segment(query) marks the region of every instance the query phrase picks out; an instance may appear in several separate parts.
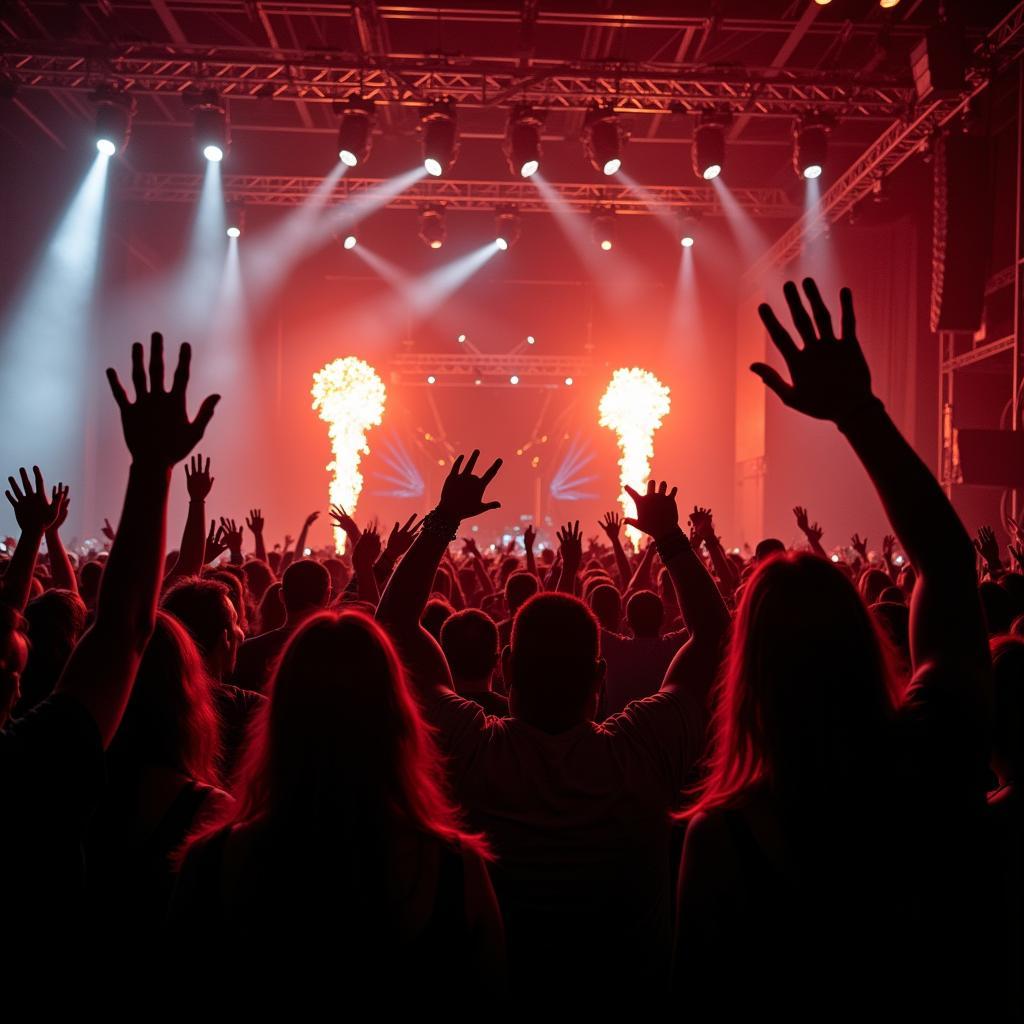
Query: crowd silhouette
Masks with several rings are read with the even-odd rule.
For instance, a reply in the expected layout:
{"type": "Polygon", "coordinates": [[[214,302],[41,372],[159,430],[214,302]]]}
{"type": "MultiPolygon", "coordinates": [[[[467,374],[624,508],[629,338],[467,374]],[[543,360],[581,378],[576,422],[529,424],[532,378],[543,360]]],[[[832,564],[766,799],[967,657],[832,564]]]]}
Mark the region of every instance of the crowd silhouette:
{"type": "MultiPolygon", "coordinates": [[[[67,553],[60,538],[70,491],[22,468],[8,486],[21,537],[0,566],[0,853],[9,967],[22,961],[62,973],[64,943],[79,943],[75,958],[119,948],[177,993],[213,987],[237,1002],[275,987],[328,996],[344,1007],[406,1002],[449,1009],[671,1005],[699,1020],[765,1011],[809,1018],[939,1012],[1019,1020],[1021,952],[1021,754],[1024,747],[1024,574],[1008,568],[994,530],[972,542],[942,490],[874,396],[848,290],[841,292],[838,331],[813,279],[783,287],[796,338],[765,304],[759,313],[786,368],[750,367],[790,410],[835,424],[871,479],[893,530],[877,555],[855,534],[850,559],[831,560],[806,508],[793,509],[806,550],[764,538],[748,559],[723,547],[710,509],[698,505],[682,520],[677,486],[654,481],[628,489],[635,515],[607,514],[586,550],[579,522],[558,531],[558,551],[534,556],[535,530],[526,530],[523,550],[480,551],[464,525],[498,507],[500,458],[483,468],[478,450],[455,459],[436,507],[382,534],[334,506],[329,515],[346,534],[348,555],[303,555],[314,512],[282,550],[267,551],[260,508],[238,522],[210,517],[211,464],[196,452],[219,399],[209,396],[191,419],[186,406],[191,350],[183,345],[168,389],[161,334],[131,348],[132,399],[113,370],[107,372],[131,461],[121,514],[104,553],[67,553]],[[165,519],[176,466],[184,460],[188,515],[178,550],[165,555],[165,519]],[[646,537],[638,551],[622,540],[627,524],[646,537]]],[[[1014,522],[1009,564],[1024,568],[1024,538],[1014,522]]]]}

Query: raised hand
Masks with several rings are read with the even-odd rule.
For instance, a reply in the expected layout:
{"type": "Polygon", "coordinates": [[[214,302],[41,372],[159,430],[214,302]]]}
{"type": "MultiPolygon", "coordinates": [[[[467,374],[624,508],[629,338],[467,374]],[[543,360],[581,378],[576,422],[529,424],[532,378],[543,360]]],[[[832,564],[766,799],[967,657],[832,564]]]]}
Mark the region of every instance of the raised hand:
{"type": "Polygon", "coordinates": [[[689,517],[690,524],[697,538],[702,540],[710,535],[713,536],[714,532],[712,513],[710,508],[700,507],[695,505],[693,511],[689,517]]]}
{"type": "Polygon", "coordinates": [[[599,522],[599,526],[605,533],[612,544],[618,539],[623,524],[621,515],[614,511],[608,511],[599,522]]]}
{"type": "Polygon", "coordinates": [[[210,475],[210,458],[206,459],[204,467],[202,455],[193,455],[190,461],[185,464],[185,472],[189,497],[192,501],[205,501],[212,487],[214,480],[210,475]]]}
{"type": "Polygon", "coordinates": [[[648,484],[646,493],[642,495],[627,485],[624,490],[636,504],[637,512],[635,518],[626,518],[624,522],[657,540],[667,535],[678,527],[678,511],[676,503],[677,488],[673,487],[670,493],[667,489],[667,483],[663,481],[658,487],[653,479],[648,484]]]}
{"type": "Polygon", "coordinates": [[[223,527],[215,527],[215,522],[211,519],[209,532],[205,541],[205,545],[204,564],[210,564],[226,550],[228,549],[228,545],[225,540],[225,531],[223,527]]]}
{"type": "Polygon", "coordinates": [[[579,521],[568,523],[555,534],[559,542],[562,559],[564,565],[578,566],[582,560],[582,534],[580,528],[579,521]]]}
{"type": "Polygon", "coordinates": [[[480,557],[480,553],[474,538],[471,537],[463,538],[463,554],[469,557],[473,556],[480,557]]]}
{"type": "Polygon", "coordinates": [[[119,407],[125,440],[134,461],[161,468],[168,468],[184,458],[201,439],[219,400],[220,395],[210,395],[202,402],[195,418],[190,421],[186,407],[186,393],[190,370],[191,348],[186,342],[181,347],[171,389],[166,391],[164,385],[163,336],[155,332],[151,337],[148,384],[144,362],[143,346],[137,343],[132,346],[132,377],[136,401],[130,402],[114,368],[107,369],[107,377],[115,400],[119,407]]]}
{"type": "Polygon", "coordinates": [[[242,544],[242,530],[233,519],[221,517],[220,522],[221,528],[223,532],[222,538],[226,547],[234,554],[241,552],[242,544]]]}
{"type": "Polygon", "coordinates": [[[60,482],[52,488],[52,501],[58,505],[58,510],[55,518],[48,530],[53,531],[59,530],[66,520],[68,514],[70,502],[69,497],[69,487],[60,482]]]}
{"type": "Polygon", "coordinates": [[[346,535],[353,547],[358,543],[361,532],[353,519],[348,514],[342,506],[338,505],[332,505],[329,513],[336,528],[340,528],[346,535]]]}
{"type": "Polygon", "coordinates": [[[884,535],[882,545],[882,553],[884,561],[891,566],[895,545],[895,535],[884,535]]]}
{"type": "Polygon", "coordinates": [[[502,465],[502,459],[496,459],[482,475],[477,476],[473,474],[480,452],[474,449],[462,470],[464,456],[460,455],[456,458],[444,483],[438,507],[439,512],[446,518],[460,520],[473,517],[490,510],[500,508],[500,501],[483,502],[484,492],[502,465]]]}
{"type": "Polygon", "coordinates": [[[1014,545],[1009,545],[1009,550],[1018,567],[1018,571],[1024,571],[1024,545],[1014,545]]]}
{"type": "Polygon", "coordinates": [[[990,570],[995,571],[1001,568],[1001,560],[998,543],[992,528],[983,525],[978,532],[978,537],[974,542],[975,547],[987,564],[990,570]]]}
{"type": "Polygon", "coordinates": [[[790,334],[780,323],[770,305],[760,304],[759,314],[774,344],[786,363],[792,381],[786,382],[775,369],[764,363],[755,363],[749,368],[790,407],[809,416],[839,423],[859,408],[878,402],[872,393],[870,372],[858,342],[851,291],[845,288],[840,291],[841,334],[836,336],[830,314],[813,279],[804,278],[803,287],[813,315],[809,315],[794,282],[786,282],[783,289],[794,325],[803,342],[803,347],[798,347],[790,334]]]}
{"type": "Polygon", "coordinates": [[[397,561],[410,547],[421,524],[416,522],[416,515],[412,514],[403,526],[396,522],[390,532],[383,554],[386,559],[397,561]]]}
{"type": "Polygon", "coordinates": [[[264,519],[262,515],[261,509],[251,509],[245,521],[246,525],[253,534],[257,537],[261,537],[264,529],[264,519]]]}
{"type": "Polygon", "coordinates": [[[812,544],[819,542],[823,534],[823,528],[816,522],[812,524],[809,521],[809,516],[806,508],[797,505],[793,510],[798,527],[812,544]]]}
{"type": "Polygon", "coordinates": [[[104,520],[104,524],[101,530],[102,534],[111,542],[113,542],[115,537],[115,532],[109,521],[106,517],[104,520]]]}
{"type": "Polygon", "coordinates": [[[855,533],[851,538],[851,545],[861,559],[866,562],[868,558],[867,551],[867,538],[860,538],[859,534],[855,533]]]}
{"type": "Polygon", "coordinates": [[[44,532],[52,527],[61,511],[61,504],[58,494],[58,488],[63,488],[62,484],[53,489],[51,500],[47,500],[46,489],[39,466],[33,466],[33,473],[35,484],[34,490],[25,467],[20,467],[21,489],[13,476],[8,477],[10,489],[4,492],[13,508],[17,522],[23,533],[38,534],[40,539],[44,532]]]}
{"type": "Polygon", "coordinates": [[[352,555],[354,567],[371,566],[375,562],[381,551],[381,542],[379,534],[371,527],[362,532],[359,539],[354,546],[352,555]]]}
{"type": "Polygon", "coordinates": [[[526,527],[523,536],[524,547],[527,552],[532,551],[536,537],[536,531],[532,524],[526,527]]]}
{"type": "Polygon", "coordinates": [[[306,518],[304,522],[304,529],[307,530],[318,518],[320,514],[319,509],[309,514],[306,518]]]}

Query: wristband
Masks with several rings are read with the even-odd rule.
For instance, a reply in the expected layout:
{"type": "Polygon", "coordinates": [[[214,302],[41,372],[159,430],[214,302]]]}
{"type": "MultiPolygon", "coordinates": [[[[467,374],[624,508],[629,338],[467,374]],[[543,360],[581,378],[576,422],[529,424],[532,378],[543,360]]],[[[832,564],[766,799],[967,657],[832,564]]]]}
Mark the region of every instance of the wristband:
{"type": "Polygon", "coordinates": [[[434,537],[444,539],[446,544],[457,540],[457,531],[461,521],[460,519],[446,515],[438,507],[424,517],[421,528],[421,532],[434,537]]]}

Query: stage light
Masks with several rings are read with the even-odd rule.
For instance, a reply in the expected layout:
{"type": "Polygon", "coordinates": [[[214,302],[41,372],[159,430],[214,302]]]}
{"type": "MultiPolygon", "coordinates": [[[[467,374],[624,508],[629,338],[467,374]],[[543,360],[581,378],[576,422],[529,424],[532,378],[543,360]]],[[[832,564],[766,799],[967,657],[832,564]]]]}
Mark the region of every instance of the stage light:
{"type": "Polygon", "coordinates": [[[595,104],[586,115],[583,137],[584,150],[587,157],[595,168],[606,176],[614,175],[622,165],[622,148],[624,137],[613,108],[595,104]]]}
{"type": "Polygon", "coordinates": [[[897,6],[900,0],[879,0],[879,6],[884,9],[891,9],[897,6]]]}
{"type": "Polygon", "coordinates": [[[521,218],[514,208],[508,207],[502,207],[497,210],[495,218],[495,243],[502,252],[513,246],[519,239],[521,232],[521,218]]]}
{"type": "Polygon", "coordinates": [[[693,236],[688,234],[684,234],[681,238],[681,245],[685,248],[691,248],[694,244],[694,240],[693,236]]]}
{"type": "Polygon", "coordinates": [[[426,379],[428,384],[433,385],[436,381],[436,377],[433,375],[428,375],[426,379]]]}
{"type": "Polygon", "coordinates": [[[815,0],[815,3],[819,6],[827,6],[832,0],[815,0]]]}
{"type": "Polygon", "coordinates": [[[520,380],[519,376],[512,374],[509,379],[510,384],[515,385],[519,384],[520,380]]]}
{"type": "Polygon", "coordinates": [[[349,250],[353,249],[357,244],[357,236],[350,234],[344,238],[343,245],[344,249],[349,250]]]}
{"type": "Polygon", "coordinates": [[[241,231],[237,226],[229,226],[226,230],[227,237],[235,239],[240,237],[241,231]]]}
{"type": "Polygon", "coordinates": [[[679,230],[680,244],[685,248],[691,248],[695,243],[697,232],[697,219],[692,216],[684,216],[679,223],[679,230]]]}
{"type": "MultiPolygon", "coordinates": [[[[642,491],[650,475],[650,462],[654,455],[654,437],[670,407],[670,389],[649,371],[634,367],[616,370],[599,403],[599,425],[615,431],[620,452],[620,503],[625,515],[632,515],[632,502],[623,490],[626,484],[642,491]]],[[[641,535],[634,527],[627,527],[627,533],[636,545],[641,535]]]]}
{"type": "Polygon", "coordinates": [[[458,335],[457,340],[459,344],[465,343],[468,337],[463,333],[458,335]]]}
{"type": "Polygon", "coordinates": [[[506,131],[504,150],[512,175],[528,179],[539,170],[541,155],[541,120],[532,107],[527,104],[520,104],[515,107],[510,115],[506,131]]]}
{"type": "Polygon", "coordinates": [[[711,180],[719,176],[724,165],[725,155],[725,134],[723,125],[719,122],[707,121],[698,125],[695,131],[691,152],[693,170],[696,175],[704,180],[711,180]]]}
{"type": "Polygon", "coordinates": [[[436,205],[430,205],[423,208],[420,213],[419,230],[419,236],[430,249],[439,249],[443,246],[446,236],[444,207],[436,205]]]}
{"type": "Polygon", "coordinates": [[[571,377],[566,377],[563,383],[567,386],[572,386],[574,383],[574,379],[571,377]]]}
{"type": "Polygon", "coordinates": [[[606,207],[597,207],[592,212],[592,232],[594,240],[601,250],[606,252],[611,250],[614,246],[617,226],[614,211],[606,207]]]}
{"type": "Polygon", "coordinates": [[[536,340],[534,336],[529,335],[525,338],[528,345],[534,345],[536,340]]]}
{"type": "Polygon", "coordinates": [[[826,127],[819,123],[798,123],[794,131],[793,156],[793,167],[798,176],[805,179],[814,179],[821,175],[827,156],[828,143],[826,127]]]}
{"type": "Polygon", "coordinates": [[[452,167],[457,157],[459,147],[454,103],[449,97],[434,101],[420,119],[423,133],[423,165],[428,174],[435,177],[441,176],[452,167]]]}
{"type": "Polygon", "coordinates": [[[194,137],[204,156],[209,162],[220,162],[226,154],[230,139],[229,125],[225,108],[218,102],[209,97],[194,107],[194,137]]]}
{"type": "Polygon", "coordinates": [[[478,386],[482,385],[482,381],[479,377],[474,380],[474,386],[478,386]]]}
{"type": "Polygon", "coordinates": [[[244,228],[245,211],[243,206],[236,202],[225,204],[225,215],[226,233],[229,238],[239,238],[244,228]]]}
{"type": "Polygon", "coordinates": [[[134,100],[122,92],[108,87],[96,91],[92,98],[97,105],[95,124],[96,146],[98,152],[107,157],[111,157],[124,150],[130,137],[132,117],[135,109],[134,100]]]}
{"type": "Polygon", "coordinates": [[[345,166],[353,168],[367,162],[372,148],[372,134],[374,118],[374,101],[360,97],[352,97],[342,107],[342,116],[338,136],[338,157],[345,166]]]}

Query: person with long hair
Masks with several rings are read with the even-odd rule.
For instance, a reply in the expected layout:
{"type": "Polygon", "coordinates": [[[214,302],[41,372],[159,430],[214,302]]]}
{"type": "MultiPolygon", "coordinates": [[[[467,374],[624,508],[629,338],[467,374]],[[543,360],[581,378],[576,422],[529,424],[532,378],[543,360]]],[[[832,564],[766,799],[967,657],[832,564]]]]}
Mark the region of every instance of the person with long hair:
{"type": "Polygon", "coordinates": [[[503,985],[502,925],[485,866],[488,853],[484,840],[463,830],[458,812],[445,793],[439,755],[408,688],[404,671],[390,640],[371,618],[359,612],[323,612],[310,617],[289,639],[267,688],[268,702],[255,719],[235,787],[236,801],[190,839],[181,857],[181,873],[172,905],[171,926],[194,937],[203,935],[238,957],[239,969],[261,971],[270,956],[280,980],[301,972],[305,983],[371,992],[387,978],[411,985],[439,985],[444,973],[458,964],[460,992],[500,991],[503,985]],[[330,964],[328,976],[317,970],[330,964]]]}
{"type": "Polygon", "coordinates": [[[204,667],[201,654],[187,629],[168,612],[159,611],[122,721],[107,753],[107,788],[89,830],[86,848],[91,895],[107,922],[119,921],[136,934],[162,927],[173,883],[171,858],[206,815],[221,813],[232,800],[220,787],[218,764],[220,753],[220,725],[214,701],[213,683],[204,667]]]}
{"type": "Polygon", "coordinates": [[[813,279],[804,281],[810,315],[792,282],[784,292],[804,347],[799,347],[766,305],[760,314],[792,377],[789,383],[765,363],[751,367],[789,408],[835,423],[869,473],[901,542],[920,574],[912,598],[910,641],[914,675],[908,687],[898,687],[870,612],[847,577],[817,555],[777,553],[761,561],[742,594],[714,714],[707,774],[688,813],[688,828],[680,871],[674,981],[679,996],[698,1015],[713,1005],[717,1014],[782,1011],[799,1017],[913,1006],[924,1016],[927,1006],[974,999],[977,977],[970,947],[979,948],[977,922],[971,915],[971,897],[978,870],[971,843],[984,807],[989,661],[970,539],[938,484],[899,432],[871,390],[869,370],[858,343],[850,292],[842,291],[842,327],[838,336],[813,279]]]}

